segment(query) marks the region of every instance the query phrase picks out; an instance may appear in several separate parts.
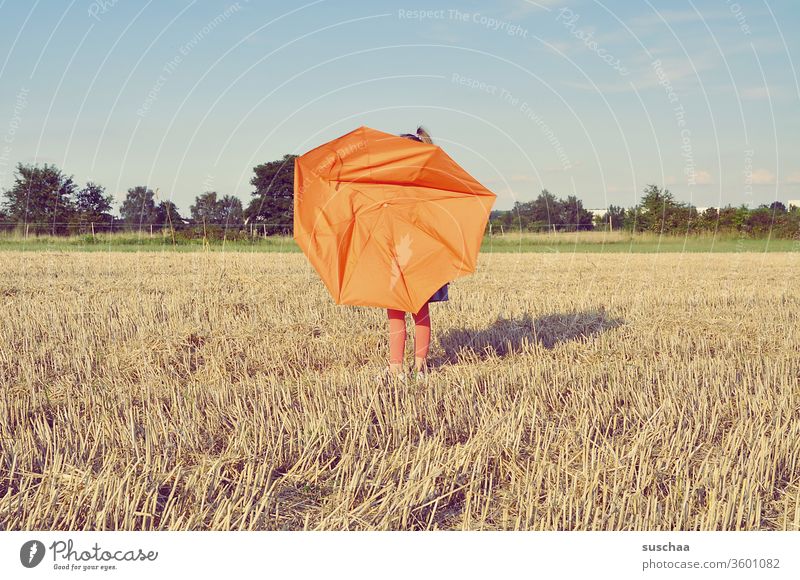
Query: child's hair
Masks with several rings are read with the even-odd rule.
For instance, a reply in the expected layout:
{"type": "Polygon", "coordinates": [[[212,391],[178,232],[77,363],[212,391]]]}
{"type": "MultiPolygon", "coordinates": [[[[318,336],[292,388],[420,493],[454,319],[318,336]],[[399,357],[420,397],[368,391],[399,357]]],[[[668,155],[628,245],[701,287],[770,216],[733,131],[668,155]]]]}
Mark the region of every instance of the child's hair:
{"type": "Polygon", "coordinates": [[[429,144],[433,143],[431,138],[429,134],[422,126],[418,126],[416,130],[416,134],[406,133],[400,135],[400,136],[429,144]]]}

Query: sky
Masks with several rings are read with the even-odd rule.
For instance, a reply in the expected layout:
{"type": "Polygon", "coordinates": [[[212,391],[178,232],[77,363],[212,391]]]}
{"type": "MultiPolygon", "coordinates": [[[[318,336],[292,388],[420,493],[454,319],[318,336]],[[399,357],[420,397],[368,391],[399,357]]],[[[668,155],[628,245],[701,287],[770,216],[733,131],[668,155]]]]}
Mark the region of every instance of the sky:
{"type": "Polygon", "coordinates": [[[279,2],[196,0],[0,0],[0,191],[12,186],[16,164],[53,163],[82,185],[89,180],[104,185],[118,210],[128,188],[143,184],[158,191],[159,199],[171,199],[185,216],[198,194],[211,190],[251,200],[253,167],[289,153],[300,154],[363,125],[392,133],[412,132],[422,123],[437,144],[498,197],[495,210],[533,199],[544,189],[560,197],[575,195],[589,208],[635,205],[649,183],[669,189],[677,199],[700,207],[766,203],[800,199],[799,3],[790,0],[728,1],[497,0],[492,2],[331,1],[279,2]]]}

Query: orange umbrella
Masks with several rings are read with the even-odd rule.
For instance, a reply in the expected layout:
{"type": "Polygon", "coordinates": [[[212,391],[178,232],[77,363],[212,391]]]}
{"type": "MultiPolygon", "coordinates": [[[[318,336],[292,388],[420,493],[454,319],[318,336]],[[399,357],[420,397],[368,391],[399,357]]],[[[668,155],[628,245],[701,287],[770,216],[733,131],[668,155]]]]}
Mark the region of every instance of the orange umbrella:
{"type": "Polygon", "coordinates": [[[449,281],[474,272],[483,235],[496,195],[480,184],[449,157],[441,148],[362,126],[295,159],[294,174],[294,238],[320,276],[336,303],[391,308],[417,313],[437,290],[449,281]]]}

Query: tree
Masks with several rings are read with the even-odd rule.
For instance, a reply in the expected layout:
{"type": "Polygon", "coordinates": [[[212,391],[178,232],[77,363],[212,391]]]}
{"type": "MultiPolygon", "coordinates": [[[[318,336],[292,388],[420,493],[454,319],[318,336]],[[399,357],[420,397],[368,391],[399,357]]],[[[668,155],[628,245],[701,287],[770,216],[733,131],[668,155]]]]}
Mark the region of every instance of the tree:
{"type": "Polygon", "coordinates": [[[760,235],[769,233],[773,225],[773,213],[772,208],[765,206],[749,211],[744,222],[749,233],[760,235]]]}
{"type": "Polygon", "coordinates": [[[171,200],[162,200],[156,207],[156,216],[155,221],[161,228],[176,228],[184,224],[185,220],[179,213],[176,205],[171,200]]]}
{"type": "Polygon", "coordinates": [[[670,234],[681,233],[686,234],[692,226],[697,227],[698,214],[697,209],[693,206],[684,202],[680,202],[669,205],[664,217],[664,232],[670,234]]]}
{"type": "Polygon", "coordinates": [[[667,217],[674,206],[674,198],[669,190],[659,188],[657,185],[652,184],[646,186],[644,190],[644,194],[640,203],[640,212],[638,217],[637,230],[642,231],[663,232],[667,217]]]}
{"type": "Polygon", "coordinates": [[[623,227],[626,231],[635,232],[642,232],[641,221],[642,211],[641,206],[637,205],[633,207],[626,209],[623,221],[623,227]]]}
{"type": "Polygon", "coordinates": [[[203,226],[202,235],[213,237],[227,237],[229,230],[239,231],[243,220],[243,212],[241,200],[231,195],[226,195],[217,200],[217,192],[213,191],[204,193],[197,197],[194,205],[190,206],[191,220],[195,227],[203,226]]]}
{"type": "Polygon", "coordinates": [[[738,207],[727,206],[720,208],[717,223],[717,230],[729,233],[739,231],[746,225],[746,221],[750,211],[746,205],[743,204],[738,207]]]}
{"type": "Polygon", "coordinates": [[[717,218],[717,230],[725,232],[731,232],[737,230],[739,225],[737,222],[737,209],[727,205],[727,206],[720,208],[717,218]]]}
{"type": "Polygon", "coordinates": [[[220,200],[219,213],[220,221],[225,224],[226,228],[230,227],[234,227],[238,228],[243,222],[244,218],[243,206],[241,201],[238,197],[230,195],[226,195],[220,200]]]}
{"type": "Polygon", "coordinates": [[[196,197],[194,204],[190,206],[190,210],[191,220],[194,225],[204,225],[206,226],[218,224],[223,221],[220,212],[220,204],[217,199],[217,191],[208,191],[196,197]]]}
{"type": "Polygon", "coordinates": [[[612,204],[606,210],[604,214],[598,214],[593,216],[593,223],[595,228],[606,230],[610,229],[614,231],[620,230],[624,228],[625,211],[624,207],[616,206],[612,204]]]}
{"type": "Polygon", "coordinates": [[[513,208],[504,216],[501,222],[504,226],[510,229],[518,228],[521,230],[526,230],[530,229],[532,221],[531,215],[532,211],[532,202],[524,202],[515,201],[513,208]]]}
{"type": "Polygon", "coordinates": [[[516,202],[511,212],[512,216],[512,223],[525,230],[542,231],[552,230],[554,225],[560,228],[564,223],[563,203],[547,190],[545,188],[536,199],[524,203],[516,202]]]}
{"type": "Polygon", "coordinates": [[[774,201],[769,205],[769,209],[773,211],[774,212],[781,213],[785,213],[787,210],[786,206],[781,202],[779,201],[774,201]]]}
{"type": "Polygon", "coordinates": [[[155,196],[154,192],[146,186],[136,186],[136,187],[128,189],[126,198],[123,202],[120,211],[121,218],[130,229],[140,228],[144,226],[149,226],[157,221],[157,214],[154,200],[155,196]]]}
{"type": "Polygon", "coordinates": [[[244,214],[248,222],[262,224],[267,234],[291,233],[293,226],[294,161],[295,155],[287,154],[280,160],[270,162],[259,165],[254,168],[255,175],[250,182],[256,189],[252,193],[252,198],[244,214]]]}
{"type": "Polygon", "coordinates": [[[113,199],[111,195],[106,196],[104,187],[89,181],[85,187],[78,191],[75,197],[75,207],[79,220],[85,222],[100,222],[109,223],[113,216],[109,213],[112,207],[113,199]]]}
{"type": "Polygon", "coordinates": [[[655,185],[647,185],[644,190],[644,194],[639,205],[635,208],[632,216],[626,216],[626,224],[631,224],[632,218],[635,222],[636,231],[647,231],[664,234],[687,233],[692,226],[697,227],[699,216],[696,207],[684,202],[676,202],[672,193],[655,185]]]}
{"type": "Polygon", "coordinates": [[[552,229],[552,226],[561,226],[564,222],[564,215],[563,204],[552,194],[547,189],[543,189],[537,198],[532,203],[530,216],[533,222],[533,226],[541,230],[543,226],[547,226],[547,229],[552,229]]]}
{"type": "Polygon", "coordinates": [[[800,211],[789,211],[775,215],[775,221],[772,227],[772,233],[775,237],[790,238],[800,241],[800,211]]]}
{"type": "Polygon", "coordinates": [[[719,214],[717,208],[713,207],[709,207],[697,216],[697,226],[699,230],[708,231],[715,231],[718,226],[719,214]]]}
{"type": "Polygon", "coordinates": [[[610,205],[607,210],[607,212],[603,218],[604,223],[610,224],[612,230],[618,230],[624,228],[625,210],[622,206],[610,205]]]}
{"type": "Polygon", "coordinates": [[[562,226],[569,231],[589,230],[593,229],[593,217],[592,213],[584,209],[582,202],[575,195],[570,195],[564,200],[560,200],[562,222],[562,226]]]}
{"type": "Polygon", "coordinates": [[[492,216],[486,226],[491,226],[493,234],[505,233],[504,232],[513,230],[515,223],[517,202],[515,202],[515,207],[511,210],[493,210],[490,215],[492,216]]]}
{"type": "Polygon", "coordinates": [[[29,233],[49,233],[56,234],[67,233],[68,225],[75,212],[73,196],[77,186],[71,176],[66,176],[56,166],[45,163],[42,167],[17,163],[14,186],[5,193],[4,210],[9,220],[26,225],[29,233]]]}
{"type": "Polygon", "coordinates": [[[740,206],[735,209],[734,218],[734,222],[737,229],[741,229],[746,223],[748,217],[750,213],[750,210],[746,204],[742,203],[740,206]]]}
{"type": "Polygon", "coordinates": [[[515,202],[513,209],[506,212],[491,212],[494,217],[491,222],[494,227],[503,227],[509,229],[517,227],[521,229],[539,232],[556,230],[561,231],[591,230],[594,226],[594,219],[592,213],[585,209],[581,200],[572,194],[565,199],[558,199],[545,188],[536,199],[526,202],[515,202]]]}

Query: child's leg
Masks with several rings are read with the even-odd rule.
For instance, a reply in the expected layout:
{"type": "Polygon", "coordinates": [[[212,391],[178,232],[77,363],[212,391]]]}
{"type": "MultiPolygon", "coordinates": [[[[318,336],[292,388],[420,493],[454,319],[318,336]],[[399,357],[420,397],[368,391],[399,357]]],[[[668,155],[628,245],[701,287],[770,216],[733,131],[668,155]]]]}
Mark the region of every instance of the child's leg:
{"type": "Polygon", "coordinates": [[[426,303],[418,313],[413,315],[415,326],[415,366],[416,370],[421,370],[425,363],[430,344],[431,328],[428,303],[426,303]]]}
{"type": "Polygon", "coordinates": [[[405,312],[393,309],[387,309],[389,322],[390,367],[395,370],[402,365],[406,338],[405,312]]]}

